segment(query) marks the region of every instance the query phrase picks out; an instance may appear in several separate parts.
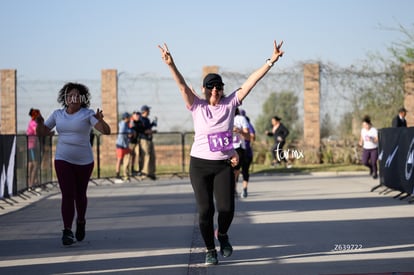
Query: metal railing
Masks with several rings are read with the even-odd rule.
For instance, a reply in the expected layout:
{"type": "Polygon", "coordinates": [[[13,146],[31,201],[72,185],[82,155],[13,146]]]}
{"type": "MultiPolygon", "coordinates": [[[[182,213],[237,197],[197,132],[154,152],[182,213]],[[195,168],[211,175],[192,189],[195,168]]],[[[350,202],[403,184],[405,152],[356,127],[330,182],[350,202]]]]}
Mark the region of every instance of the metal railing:
{"type": "MultiPolygon", "coordinates": [[[[15,139],[15,150],[13,174],[12,190],[8,190],[7,177],[2,176],[5,180],[1,186],[5,189],[4,196],[6,197],[10,194],[15,195],[19,194],[31,188],[42,187],[51,183],[56,184],[56,176],[54,170],[54,156],[56,144],[58,136],[37,138],[37,145],[32,153],[28,148],[28,142],[29,136],[25,135],[0,135],[2,142],[0,158],[0,163],[4,166],[3,173],[6,173],[10,158],[14,158],[9,154],[12,152],[11,148],[5,148],[13,145],[12,139],[15,139]],[[34,160],[28,155],[34,153],[34,160]],[[31,177],[30,173],[31,169],[35,170],[31,177]],[[11,142],[5,142],[8,138],[11,142]]],[[[183,176],[188,173],[189,153],[193,138],[194,132],[161,132],[154,135],[153,139],[156,157],[156,175],[172,175],[183,176]]],[[[108,135],[94,135],[93,142],[93,147],[95,166],[91,180],[105,178],[109,179],[115,177],[116,151],[115,143],[118,133],[108,135]]]]}

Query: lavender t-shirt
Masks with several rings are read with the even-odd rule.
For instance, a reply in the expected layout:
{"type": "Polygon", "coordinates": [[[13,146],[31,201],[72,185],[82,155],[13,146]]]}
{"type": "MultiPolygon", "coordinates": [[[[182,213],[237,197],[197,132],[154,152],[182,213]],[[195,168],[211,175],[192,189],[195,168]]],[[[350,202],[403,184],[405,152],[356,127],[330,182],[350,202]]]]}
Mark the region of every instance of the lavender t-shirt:
{"type": "Polygon", "coordinates": [[[193,143],[190,154],[192,156],[198,158],[210,160],[223,160],[228,159],[235,154],[234,148],[232,148],[232,145],[224,150],[212,150],[212,142],[210,137],[216,135],[220,137],[221,133],[232,133],[235,110],[237,106],[241,105],[236,95],[238,91],[235,91],[227,96],[222,98],[217,105],[213,106],[208,104],[207,100],[201,99],[196,96],[192,105],[188,108],[192,113],[195,134],[193,143]]]}
{"type": "Polygon", "coordinates": [[[64,160],[73,164],[81,165],[85,165],[93,162],[93,154],[90,142],[90,132],[92,128],[98,121],[94,115],[95,114],[93,110],[85,108],[81,108],[79,111],[73,114],[68,114],[65,109],[61,109],[55,110],[49,118],[44,123],[49,129],[53,129],[55,126],[59,136],[56,148],[55,160],[64,160]]]}

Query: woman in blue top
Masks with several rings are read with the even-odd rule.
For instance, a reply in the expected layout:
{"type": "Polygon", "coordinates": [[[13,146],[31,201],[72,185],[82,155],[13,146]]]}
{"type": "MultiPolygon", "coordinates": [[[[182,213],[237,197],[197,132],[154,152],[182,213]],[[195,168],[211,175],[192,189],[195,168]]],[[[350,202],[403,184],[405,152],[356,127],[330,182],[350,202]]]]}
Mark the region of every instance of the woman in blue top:
{"type": "Polygon", "coordinates": [[[81,242],[85,236],[85,217],[87,206],[87,190],[88,184],[94,165],[94,160],[90,140],[90,132],[93,127],[103,134],[110,134],[110,127],[103,119],[103,114],[101,110],[97,109],[96,113],[89,108],[90,104],[90,95],[89,90],[85,85],[76,83],[67,83],[61,89],[58,94],[58,101],[64,108],[55,110],[45,122],[42,116],[37,117],[37,135],[53,135],[51,131],[55,128],[59,135],[56,147],[55,159],[54,164],[62,196],[61,210],[64,226],[62,241],[63,245],[70,245],[74,243],[74,237],[71,229],[75,214],[75,208],[77,215],[76,239],[81,242]]]}

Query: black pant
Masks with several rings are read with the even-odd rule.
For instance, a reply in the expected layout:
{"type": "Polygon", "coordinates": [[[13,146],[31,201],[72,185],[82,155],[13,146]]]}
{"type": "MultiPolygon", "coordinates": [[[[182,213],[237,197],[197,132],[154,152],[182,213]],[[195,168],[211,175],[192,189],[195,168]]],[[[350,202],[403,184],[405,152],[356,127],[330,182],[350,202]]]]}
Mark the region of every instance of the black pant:
{"type": "Polygon", "coordinates": [[[249,154],[245,153],[241,169],[242,169],[242,174],[243,180],[248,182],[249,180],[250,173],[249,172],[250,166],[253,160],[253,157],[248,155],[249,154]]]}
{"type": "Polygon", "coordinates": [[[199,217],[199,227],[207,249],[211,249],[215,248],[214,235],[214,217],[215,209],[214,200],[215,198],[218,214],[218,230],[220,234],[226,234],[233,220],[235,207],[234,196],[235,181],[233,169],[229,163],[223,160],[207,160],[191,157],[190,162],[190,178],[197,204],[199,217]]]}

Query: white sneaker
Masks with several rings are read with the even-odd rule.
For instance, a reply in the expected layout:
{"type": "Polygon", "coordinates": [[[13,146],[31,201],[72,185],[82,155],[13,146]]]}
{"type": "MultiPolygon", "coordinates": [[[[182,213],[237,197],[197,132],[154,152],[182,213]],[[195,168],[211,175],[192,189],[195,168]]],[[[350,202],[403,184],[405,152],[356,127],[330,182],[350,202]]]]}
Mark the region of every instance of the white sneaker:
{"type": "Polygon", "coordinates": [[[124,183],[124,180],[122,179],[116,178],[114,181],[115,184],[119,184],[124,183]]]}

